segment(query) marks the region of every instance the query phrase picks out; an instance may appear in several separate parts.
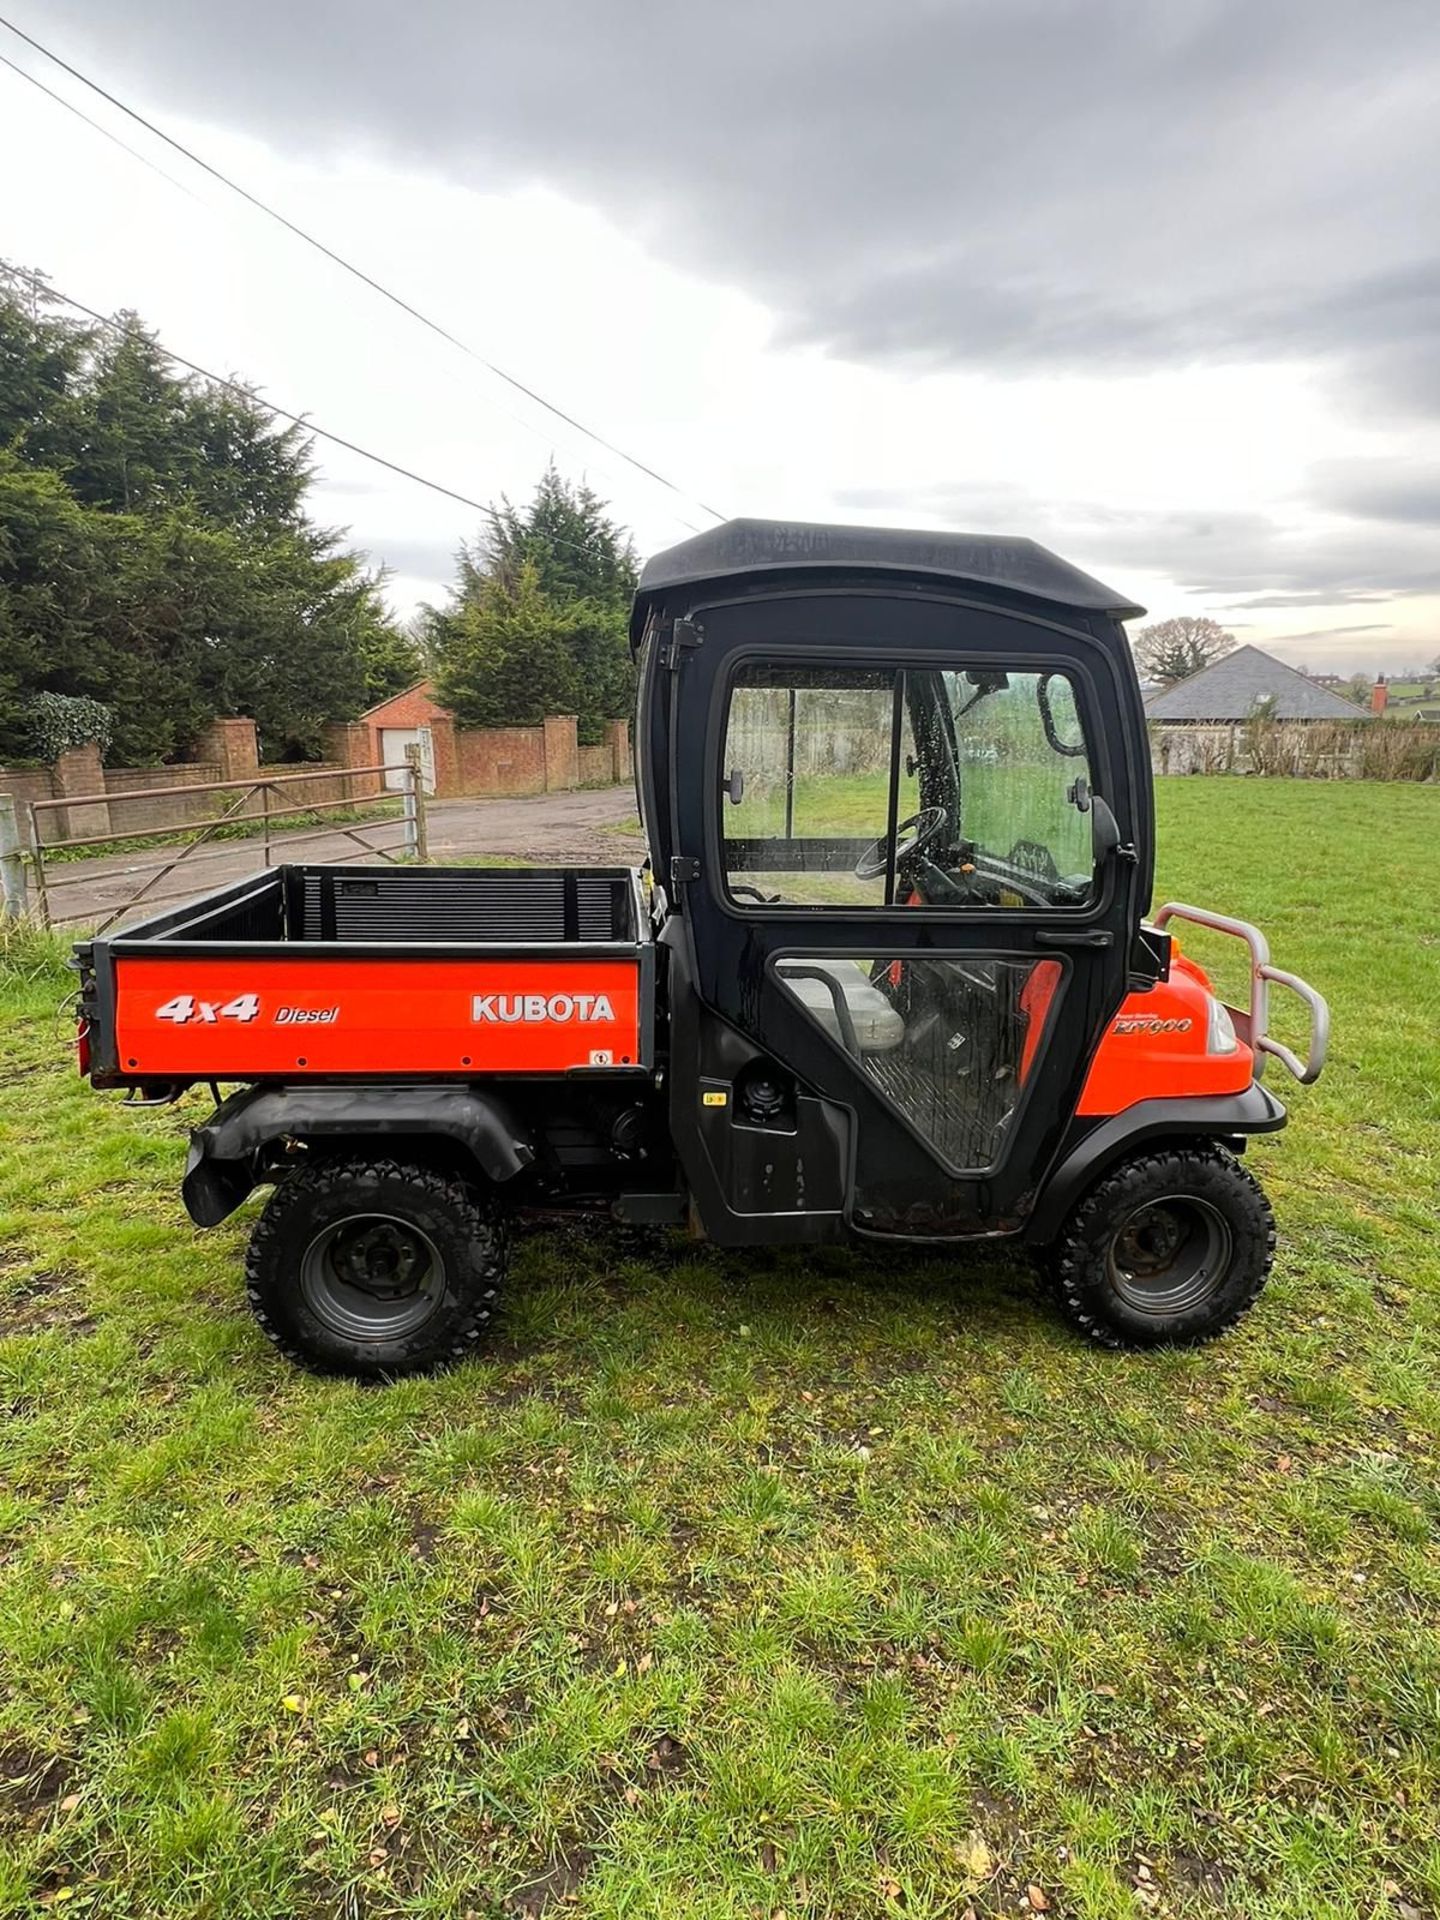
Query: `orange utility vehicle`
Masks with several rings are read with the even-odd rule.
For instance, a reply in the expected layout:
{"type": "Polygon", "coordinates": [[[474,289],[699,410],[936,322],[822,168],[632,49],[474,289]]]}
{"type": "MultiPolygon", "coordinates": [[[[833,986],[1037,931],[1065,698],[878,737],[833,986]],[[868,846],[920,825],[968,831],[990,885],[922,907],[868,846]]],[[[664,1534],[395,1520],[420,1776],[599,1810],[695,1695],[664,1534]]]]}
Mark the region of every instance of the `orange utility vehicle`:
{"type": "Polygon", "coordinates": [[[647,869],[506,870],[297,866],[267,871],[116,935],[82,943],[82,1066],[96,1084],[168,1101],[199,1082],[215,1088],[216,1112],[194,1132],[183,1197],[198,1225],[220,1222],[262,1181],[276,1184],[251,1238],[247,1285],[261,1325],[285,1352],[314,1366],[376,1377],[428,1367],[467,1352],[492,1320],[510,1216],[528,1209],[602,1209],[633,1223],[681,1223],[727,1247],[857,1240],[928,1247],[1010,1238],[1034,1247],[1062,1308],[1086,1336],[1111,1346],[1203,1341],[1252,1305],[1273,1259],[1274,1223],[1261,1190],[1236,1157],[1250,1135],[1280,1128],[1286,1112],[1260,1078],[1269,1059],[1309,1082],[1323,1065],[1329,1015],[1313,988],[1271,966],[1264,936],[1242,922],[1172,903],[1149,917],[1155,827],[1144,709],[1122,621],[1141,609],[1027,540],[739,520],[661,554],[645,567],[635,605],[637,791],[650,854],[647,869]],[[1220,929],[1248,948],[1248,1004],[1228,1009],[1173,938],[1177,921],[1220,929]],[[1311,1025],[1303,1061],[1267,1031],[1273,986],[1299,994],[1311,1025]]]}

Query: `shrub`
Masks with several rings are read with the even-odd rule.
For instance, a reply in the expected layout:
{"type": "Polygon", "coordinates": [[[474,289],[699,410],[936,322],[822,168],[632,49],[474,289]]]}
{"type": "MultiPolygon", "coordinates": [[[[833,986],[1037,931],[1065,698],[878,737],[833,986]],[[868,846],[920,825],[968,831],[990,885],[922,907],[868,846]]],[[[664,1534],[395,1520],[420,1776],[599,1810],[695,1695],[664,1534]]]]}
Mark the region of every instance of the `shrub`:
{"type": "Polygon", "coordinates": [[[46,691],[35,694],[29,704],[28,718],[31,732],[40,756],[47,762],[55,762],[64,751],[93,742],[103,756],[110,746],[113,725],[110,707],[94,699],[46,691]]]}

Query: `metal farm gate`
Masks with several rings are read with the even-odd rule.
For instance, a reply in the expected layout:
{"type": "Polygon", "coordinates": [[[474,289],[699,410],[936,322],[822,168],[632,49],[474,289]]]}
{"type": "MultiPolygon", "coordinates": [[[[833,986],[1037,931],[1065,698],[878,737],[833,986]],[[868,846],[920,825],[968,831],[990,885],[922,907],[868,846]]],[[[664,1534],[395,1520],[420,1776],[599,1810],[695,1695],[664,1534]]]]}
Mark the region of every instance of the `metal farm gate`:
{"type": "Polygon", "coordinates": [[[30,803],[31,848],[18,856],[29,906],[48,927],[87,922],[103,933],[138,909],[189,897],[210,885],[205,862],[248,855],[269,867],[294,849],[321,840],[341,843],[323,855],[328,863],[361,858],[427,863],[426,786],[419,749],[411,747],[403,765],[265,775],[253,779],[69,796],[30,803]],[[204,819],[181,825],[96,832],[75,829],[86,808],[120,810],[126,803],[177,799],[214,799],[216,810],[204,819]],[[97,864],[105,849],[131,846],[141,857],[120,867],[97,864]],[[340,785],[340,797],[324,798],[320,782],[340,785]],[[296,821],[317,822],[295,831],[296,821]]]}

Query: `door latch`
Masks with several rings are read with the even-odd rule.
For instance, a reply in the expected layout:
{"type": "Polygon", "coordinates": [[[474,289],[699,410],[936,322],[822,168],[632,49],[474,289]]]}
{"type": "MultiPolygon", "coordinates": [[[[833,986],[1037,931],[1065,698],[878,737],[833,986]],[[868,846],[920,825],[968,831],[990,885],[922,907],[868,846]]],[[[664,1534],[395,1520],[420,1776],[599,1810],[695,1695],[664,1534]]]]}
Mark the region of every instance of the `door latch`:
{"type": "Polygon", "coordinates": [[[701,871],[700,860],[692,856],[674,855],[670,861],[669,874],[672,889],[700,880],[701,871]]]}

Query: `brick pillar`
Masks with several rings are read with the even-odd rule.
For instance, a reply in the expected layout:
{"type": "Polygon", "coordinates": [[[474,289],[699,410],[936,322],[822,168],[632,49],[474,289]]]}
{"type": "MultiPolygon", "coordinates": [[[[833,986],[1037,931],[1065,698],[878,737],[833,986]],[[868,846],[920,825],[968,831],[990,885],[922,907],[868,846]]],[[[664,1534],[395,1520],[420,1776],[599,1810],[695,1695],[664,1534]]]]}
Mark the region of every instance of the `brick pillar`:
{"type": "MultiPolygon", "coordinates": [[[[64,798],[70,795],[103,795],[107,789],[98,746],[90,742],[65,750],[55,762],[52,775],[54,798],[64,798]]],[[[86,805],[68,807],[58,817],[63,822],[62,835],[72,840],[106,835],[112,830],[109,805],[102,799],[86,805]]]]}
{"type": "Polygon", "coordinates": [[[326,724],[322,732],[322,745],[325,759],[347,767],[353,767],[372,764],[370,728],[362,721],[335,721],[326,724]]]}
{"type": "Polygon", "coordinates": [[[579,786],[579,760],[576,715],[555,715],[546,717],[543,724],[544,736],[544,784],[547,791],[572,790],[579,786]]]}
{"type": "Polygon", "coordinates": [[[452,797],[463,792],[456,727],[453,716],[436,713],[428,722],[433,745],[435,798],[452,797]]]}
{"type": "Polygon", "coordinates": [[[255,722],[248,717],[225,717],[213,720],[196,743],[196,758],[219,765],[221,780],[244,780],[257,777],[259,770],[258,743],[255,722]]]}
{"type": "MultiPolygon", "coordinates": [[[[373,766],[379,762],[380,756],[378,740],[370,727],[363,721],[327,723],[322,733],[322,744],[325,758],[347,768],[373,766]]],[[[346,798],[370,797],[379,793],[383,786],[383,775],[373,774],[346,783],[346,798]]]]}
{"type": "Polygon", "coordinates": [[[622,718],[606,723],[605,740],[611,751],[614,777],[617,784],[628,784],[633,778],[633,763],[629,722],[622,718]]]}

